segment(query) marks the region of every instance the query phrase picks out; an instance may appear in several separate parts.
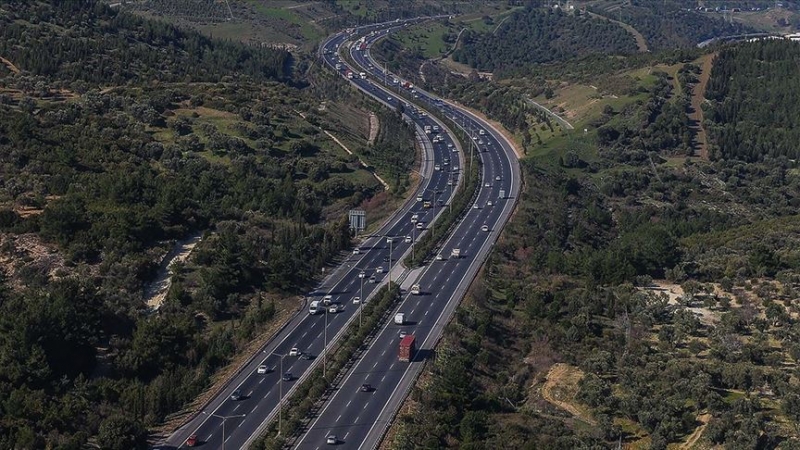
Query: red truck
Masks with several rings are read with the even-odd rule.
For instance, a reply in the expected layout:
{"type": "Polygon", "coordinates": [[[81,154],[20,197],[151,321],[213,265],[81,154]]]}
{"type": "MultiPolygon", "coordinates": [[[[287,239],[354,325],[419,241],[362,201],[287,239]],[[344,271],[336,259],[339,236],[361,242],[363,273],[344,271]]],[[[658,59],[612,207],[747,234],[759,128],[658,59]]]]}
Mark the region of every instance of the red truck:
{"type": "Polygon", "coordinates": [[[405,335],[401,340],[399,346],[399,361],[404,362],[410,362],[413,358],[415,351],[415,335],[405,335]]]}

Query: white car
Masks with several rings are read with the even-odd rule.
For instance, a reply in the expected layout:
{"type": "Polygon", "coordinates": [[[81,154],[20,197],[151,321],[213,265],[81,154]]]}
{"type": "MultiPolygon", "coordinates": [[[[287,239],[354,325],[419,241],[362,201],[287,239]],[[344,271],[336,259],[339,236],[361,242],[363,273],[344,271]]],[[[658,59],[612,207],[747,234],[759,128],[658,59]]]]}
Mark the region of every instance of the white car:
{"type": "Polygon", "coordinates": [[[422,222],[417,222],[416,227],[418,229],[424,229],[424,223],[422,222]]]}
{"type": "Polygon", "coordinates": [[[500,181],[501,179],[501,178],[499,175],[495,177],[496,182],[497,181],[500,181]]]}
{"type": "Polygon", "coordinates": [[[339,312],[339,306],[337,305],[331,305],[328,310],[328,313],[334,314],[339,312]]]}
{"type": "Polygon", "coordinates": [[[490,183],[488,181],[486,184],[485,182],[485,187],[491,187],[490,183]]]}
{"type": "Polygon", "coordinates": [[[360,255],[361,252],[360,249],[357,248],[352,251],[353,256],[354,255],[360,255]]]}
{"type": "Polygon", "coordinates": [[[352,300],[352,303],[355,304],[360,304],[361,302],[361,298],[358,296],[354,296],[352,300]]]}
{"type": "Polygon", "coordinates": [[[481,230],[484,232],[488,232],[489,230],[489,229],[488,225],[484,225],[486,224],[482,225],[481,230]]]}
{"type": "Polygon", "coordinates": [[[300,349],[296,347],[292,347],[291,351],[290,349],[289,352],[289,356],[300,356],[300,349]]]}
{"type": "Polygon", "coordinates": [[[487,206],[493,206],[493,202],[491,200],[487,202],[487,206]]]}
{"type": "Polygon", "coordinates": [[[479,205],[476,203],[473,205],[473,209],[479,209],[479,205]]]}
{"type": "Polygon", "coordinates": [[[406,236],[404,240],[405,243],[411,243],[412,241],[412,240],[411,236],[406,236]]]}
{"type": "Polygon", "coordinates": [[[407,334],[408,333],[404,330],[401,330],[399,333],[399,337],[400,339],[404,338],[407,334]]]}
{"type": "Polygon", "coordinates": [[[437,254],[435,259],[438,261],[440,261],[444,260],[444,258],[442,254],[437,254]]]}
{"type": "Polygon", "coordinates": [[[384,270],[382,266],[380,266],[376,268],[376,273],[381,274],[385,271],[384,270]]]}
{"type": "Polygon", "coordinates": [[[328,435],[326,438],[326,444],[329,445],[336,445],[338,444],[338,440],[337,436],[333,435],[328,435]]]}
{"type": "Polygon", "coordinates": [[[257,374],[265,374],[269,371],[268,370],[267,366],[262,364],[263,365],[259,365],[257,369],[257,374]]]}

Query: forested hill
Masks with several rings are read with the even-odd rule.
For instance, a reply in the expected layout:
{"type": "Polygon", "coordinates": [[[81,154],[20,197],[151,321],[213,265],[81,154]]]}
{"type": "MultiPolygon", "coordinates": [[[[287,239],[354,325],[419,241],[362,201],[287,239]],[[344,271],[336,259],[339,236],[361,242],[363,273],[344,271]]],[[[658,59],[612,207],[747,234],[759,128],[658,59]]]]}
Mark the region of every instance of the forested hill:
{"type": "Polygon", "coordinates": [[[743,33],[756,31],[742,24],[735,22],[729,23],[718,17],[704,15],[692,10],[698,3],[684,0],[669,0],[665,1],[643,0],[633,0],[630,4],[620,8],[617,2],[608,2],[607,9],[601,3],[590,6],[590,10],[599,14],[619,20],[632,26],[644,36],[651,50],[655,51],[694,46],[698,43],[714,37],[734,35],[743,33]]]}
{"type": "Polygon", "coordinates": [[[284,80],[290,77],[289,53],[280,49],[249,47],[212,39],[193,31],[182,30],[165,23],[147,20],[128,13],[117,11],[98,1],[57,0],[46,2],[23,0],[7,0],[0,3],[0,56],[12,61],[22,72],[71,83],[112,84],[158,80],[163,81],[219,81],[225,76],[247,76],[257,80],[284,80]]]}
{"type": "Polygon", "coordinates": [[[478,33],[467,31],[462,35],[463,43],[452,55],[455,60],[469,65],[480,70],[494,71],[500,69],[554,61],[600,52],[617,54],[634,53],[637,49],[633,36],[619,26],[607,21],[584,16],[574,15],[555,10],[529,7],[512,15],[494,32],[478,33]]]}
{"type": "Polygon", "coordinates": [[[792,159],[800,157],[800,81],[798,66],[800,59],[800,45],[787,41],[757,41],[723,49],[716,58],[706,92],[706,98],[711,101],[705,112],[711,144],[712,157],[756,161],[768,157],[786,157],[792,159]]]}

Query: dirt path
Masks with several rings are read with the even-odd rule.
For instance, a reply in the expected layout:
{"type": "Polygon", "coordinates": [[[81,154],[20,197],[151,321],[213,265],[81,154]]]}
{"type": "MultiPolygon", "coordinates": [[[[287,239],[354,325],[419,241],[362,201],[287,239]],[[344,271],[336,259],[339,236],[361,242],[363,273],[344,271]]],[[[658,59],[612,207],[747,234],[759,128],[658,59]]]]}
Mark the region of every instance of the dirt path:
{"type": "Polygon", "coordinates": [[[630,25],[626,23],[604,16],[591,12],[587,12],[590,16],[607,20],[611,22],[620,26],[633,35],[640,53],[650,52],[646,40],[640,32],[630,25]]]}
{"type": "Polygon", "coordinates": [[[582,372],[576,368],[567,364],[561,363],[556,363],[550,370],[547,375],[546,380],[541,390],[542,397],[550,403],[558,407],[567,411],[577,418],[592,425],[596,425],[595,421],[589,417],[583,412],[567,401],[573,399],[575,393],[568,392],[572,389],[577,390],[578,383],[583,376],[582,372]]]}
{"type": "Polygon", "coordinates": [[[705,100],[704,96],[713,65],[713,60],[717,53],[705,55],[701,58],[701,72],[699,76],[699,81],[694,87],[691,99],[691,110],[689,114],[689,118],[693,128],[695,129],[695,135],[693,141],[693,146],[701,158],[705,160],[709,160],[708,151],[707,135],[703,125],[703,119],[702,104],[705,100]]]}
{"type": "Polygon", "coordinates": [[[710,414],[702,414],[697,417],[697,420],[702,423],[694,431],[689,437],[685,443],[681,444],[678,448],[680,450],[688,450],[692,449],[702,435],[702,434],[706,427],[711,416],[710,414]]]}
{"type": "Polygon", "coordinates": [[[7,66],[9,70],[15,74],[19,74],[20,70],[10,61],[2,57],[0,57],[0,62],[7,66]]]}
{"type": "Polygon", "coordinates": [[[380,124],[379,120],[377,116],[374,112],[370,112],[369,117],[369,130],[368,145],[372,146],[377,138],[380,124]]]}
{"type": "Polygon", "coordinates": [[[165,299],[172,281],[173,272],[172,265],[175,261],[184,263],[202,237],[202,233],[197,233],[176,243],[173,249],[163,257],[156,279],[145,289],[145,301],[148,307],[152,310],[156,310],[161,307],[165,299]]]}

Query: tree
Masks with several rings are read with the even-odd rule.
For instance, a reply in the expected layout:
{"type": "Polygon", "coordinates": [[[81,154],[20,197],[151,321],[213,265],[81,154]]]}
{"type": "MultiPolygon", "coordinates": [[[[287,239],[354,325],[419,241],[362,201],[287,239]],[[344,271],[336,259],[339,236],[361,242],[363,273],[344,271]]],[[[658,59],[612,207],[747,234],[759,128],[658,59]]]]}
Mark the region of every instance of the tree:
{"type": "Polygon", "coordinates": [[[116,450],[147,449],[147,430],[137,421],[122,415],[115,415],[105,419],[100,426],[97,438],[97,443],[103,450],[116,450]]]}

